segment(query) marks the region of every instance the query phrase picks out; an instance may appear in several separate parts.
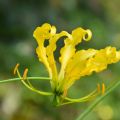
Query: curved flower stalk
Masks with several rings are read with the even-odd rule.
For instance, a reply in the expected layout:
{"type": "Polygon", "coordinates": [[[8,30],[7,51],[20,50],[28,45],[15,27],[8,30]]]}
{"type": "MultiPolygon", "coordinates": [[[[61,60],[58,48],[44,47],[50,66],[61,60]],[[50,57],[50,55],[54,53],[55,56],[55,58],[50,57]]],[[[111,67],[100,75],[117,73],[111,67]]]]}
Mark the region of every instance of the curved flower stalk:
{"type": "Polygon", "coordinates": [[[74,30],[73,30],[71,34],[65,31],[59,32],[61,33],[56,33],[56,27],[51,25],[47,23],[46,23],[41,26],[36,28],[33,34],[33,35],[36,40],[38,44],[38,46],[36,50],[37,56],[38,54],[39,61],[43,63],[48,71],[50,79],[51,89],[52,87],[52,93],[41,92],[41,91],[35,89],[31,84],[27,78],[27,72],[28,70],[25,71],[23,77],[21,77],[20,72],[19,74],[18,68],[15,68],[24,85],[33,91],[39,93],[43,95],[53,95],[54,97],[53,102],[57,105],[62,105],[77,102],[83,102],[88,101],[96,97],[100,93],[104,94],[105,90],[105,87],[104,82],[102,85],[98,84],[94,91],[91,92],[91,93],[84,97],[76,99],[74,99],[67,97],[67,92],[69,88],[73,85],[75,81],[86,75],[90,75],[94,72],[100,72],[105,69],[106,69],[108,64],[117,63],[120,59],[120,51],[117,51],[115,47],[113,47],[109,46],[103,49],[97,50],[91,48],[86,50],[81,50],[77,51],[75,47],[84,40],[84,41],[88,41],[92,38],[92,33],[89,29],[85,30],[84,29],[79,27],[74,30]],[[56,43],[62,36],[64,39],[64,46],[61,48],[60,53],[59,61],[61,65],[60,69],[57,68],[54,53],[56,49],[57,48],[56,43]],[[45,41],[47,40],[49,44],[45,47],[45,41]]]}

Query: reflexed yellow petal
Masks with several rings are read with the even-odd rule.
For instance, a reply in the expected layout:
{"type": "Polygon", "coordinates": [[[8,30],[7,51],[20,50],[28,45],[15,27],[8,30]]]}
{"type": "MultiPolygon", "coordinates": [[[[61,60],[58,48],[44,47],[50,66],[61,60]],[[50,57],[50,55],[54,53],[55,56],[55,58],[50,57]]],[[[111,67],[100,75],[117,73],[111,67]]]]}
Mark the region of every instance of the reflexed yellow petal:
{"type": "Polygon", "coordinates": [[[64,31],[58,34],[56,34],[49,39],[49,44],[46,48],[46,53],[48,57],[48,61],[51,69],[52,69],[52,75],[53,73],[52,79],[53,81],[57,81],[58,77],[57,69],[56,66],[54,56],[54,51],[55,51],[57,46],[56,45],[56,41],[57,43],[58,39],[64,36],[67,36],[68,34],[68,33],[64,31]]]}
{"type": "Polygon", "coordinates": [[[86,41],[90,40],[92,36],[92,34],[90,30],[85,30],[81,28],[76,28],[78,29],[73,30],[71,36],[68,36],[68,38],[66,38],[64,44],[65,42],[65,46],[61,49],[61,52],[60,50],[61,55],[59,59],[61,63],[61,68],[59,76],[59,80],[62,80],[64,77],[65,70],[66,66],[68,63],[68,62],[73,55],[74,55],[76,50],[75,47],[76,45],[82,42],[82,38],[83,39],[86,41]],[[87,34],[87,38],[85,37],[87,34]]]}
{"type": "Polygon", "coordinates": [[[117,49],[114,47],[107,47],[104,49],[102,49],[98,51],[94,57],[94,58],[89,59],[87,63],[87,67],[89,68],[88,73],[85,73],[85,75],[88,75],[92,73],[93,71],[98,72],[102,71],[102,70],[106,69],[108,64],[115,63],[119,61],[120,59],[120,52],[115,50],[117,49]]]}
{"type": "Polygon", "coordinates": [[[51,36],[50,32],[51,28],[52,27],[48,24],[47,23],[43,24],[41,27],[37,27],[34,32],[33,35],[35,39],[36,39],[38,43],[38,48],[37,46],[36,52],[40,61],[44,63],[49,73],[50,77],[52,77],[51,67],[50,69],[46,54],[46,47],[45,49],[44,44],[45,40],[50,38],[51,36]]]}
{"type": "Polygon", "coordinates": [[[120,59],[120,52],[116,51],[116,48],[112,47],[106,47],[105,49],[97,50],[91,49],[78,51],[72,58],[73,59],[70,59],[67,66],[65,70],[66,71],[65,78],[64,78],[66,82],[65,84],[64,82],[65,86],[65,87],[69,88],[74,82],[76,80],[83,76],[88,75],[90,75],[93,71],[98,72],[102,71],[102,70],[106,69],[108,64],[115,63],[119,61],[120,59]]]}

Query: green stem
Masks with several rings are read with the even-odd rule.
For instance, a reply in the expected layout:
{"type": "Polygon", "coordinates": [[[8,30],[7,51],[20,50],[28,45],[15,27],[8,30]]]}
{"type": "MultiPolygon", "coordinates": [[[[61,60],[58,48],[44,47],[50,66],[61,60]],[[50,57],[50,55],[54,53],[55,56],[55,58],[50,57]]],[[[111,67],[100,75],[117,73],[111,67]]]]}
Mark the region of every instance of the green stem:
{"type": "MultiPolygon", "coordinates": [[[[0,85],[2,83],[6,83],[11,82],[20,81],[22,79],[20,78],[11,78],[13,79],[1,80],[0,81],[0,85]]],[[[32,80],[50,80],[50,78],[48,77],[27,77],[27,79],[32,80]]]]}
{"type": "Polygon", "coordinates": [[[96,99],[84,112],[78,116],[76,120],[83,120],[95,107],[97,105],[108,95],[117,87],[120,85],[120,81],[119,80],[116,82],[112,84],[114,85],[111,85],[111,87],[107,89],[105,93],[103,93],[105,94],[101,96],[96,99]]]}

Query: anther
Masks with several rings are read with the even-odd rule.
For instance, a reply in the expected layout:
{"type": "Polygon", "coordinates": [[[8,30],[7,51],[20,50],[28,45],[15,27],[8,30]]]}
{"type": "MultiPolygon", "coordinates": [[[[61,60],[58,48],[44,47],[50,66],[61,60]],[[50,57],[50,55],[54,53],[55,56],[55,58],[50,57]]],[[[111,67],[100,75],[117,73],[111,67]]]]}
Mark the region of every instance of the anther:
{"type": "Polygon", "coordinates": [[[100,84],[98,82],[97,86],[97,90],[99,94],[100,92],[100,84]]]}
{"type": "Polygon", "coordinates": [[[24,71],[23,75],[23,79],[24,81],[27,77],[28,69],[27,67],[24,71]]]}
{"type": "Polygon", "coordinates": [[[105,85],[106,84],[102,83],[102,96],[105,92],[105,85]]]}
{"type": "Polygon", "coordinates": [[[17,63],[14,69],[13,74],[15,75],[17,71],[20,64],[18,63],[17,63]]]}

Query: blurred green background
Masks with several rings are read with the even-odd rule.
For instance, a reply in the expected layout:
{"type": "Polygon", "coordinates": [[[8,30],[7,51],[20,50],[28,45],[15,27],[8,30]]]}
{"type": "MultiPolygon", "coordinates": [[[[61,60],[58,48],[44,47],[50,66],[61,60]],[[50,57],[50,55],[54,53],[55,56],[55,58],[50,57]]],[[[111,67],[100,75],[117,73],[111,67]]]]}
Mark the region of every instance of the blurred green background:
{"type": "MultiPolygon", "coordinates": [[[[66,30],[70,32],[77,27],[80,26],[86,29],[87,28],[91,29],[93,33],[93,39],[89,42],[84,42],[78,46],[78,49],[85,49],[92,48],[99,49],[109,45],[114,46],[118,49],[120,49],[120,11],[119,13],[120,5],[120,0],[57,0],[0,0],[0,80],[4,79],[13,78],[13,69],[16,63],[21,63],[20,68],[21,74],[27,66],[29,69],[29,76],[48,76],[47,72],[43,65],[38,61],[35,51],[37,44],[33,37],[33,32],[36,27],[46,22],[47,22],[56,26],[58,31],[66,30]]],[[[51,102],[52,98],[41,96],[28,90],[21,82],[10,83],[0,84],[0,120],[73,120],[87,108],[92,102],[80,103],[72,104],[60,107],[54,107],[51,102]]],[[[76,82],[73,87],[69,91],[69,95],[74,98],[84,96],[95,88],[97,83],[105,82],[106,85],[110,83],[115,80],[120,80],[120,62],[113,65],[109,65],[108,69],[98,74],[95,73],[91,76],[87,76],[76,82]]],[[[114,91],[94,109],[94,111],[87,116],[85,120],[120,120],[120,88],[118,88],[114,91]]],[[[48,90],[50,86],[48,82],[42,81],[34,81],[33,83],[36,87],[44,90],[48,90]]],[[[59,42],[60,47],[63,43],[59,42]]],[[[55,55],[58,56],[59,52],[55,55]]]]}

